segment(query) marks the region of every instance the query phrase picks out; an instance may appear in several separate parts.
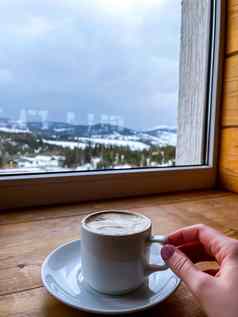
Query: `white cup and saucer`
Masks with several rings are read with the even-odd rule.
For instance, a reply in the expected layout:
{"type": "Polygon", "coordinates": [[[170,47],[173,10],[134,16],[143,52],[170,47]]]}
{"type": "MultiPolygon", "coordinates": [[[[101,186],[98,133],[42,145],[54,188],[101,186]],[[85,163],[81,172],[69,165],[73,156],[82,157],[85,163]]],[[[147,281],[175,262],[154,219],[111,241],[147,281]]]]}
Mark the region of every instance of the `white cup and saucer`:
{"type": "Polygon", "coordinates": [[[81,240],[73,241],[59,247],[50,254],[43,263],[41,273],[43,284],[52,295],[64,303],[78,309],[90,312],[106,314],[120,314],[140,311],[160,303],[173,293],[180,284],[180,280],[167,266],[161,258],[160,253],[161,246],[165,241],[165,236],[151,234],[152,224],[150,219],[141,214],[125,211],[109,210],[91,214],[84,218],[81,224],[81,240]]]}

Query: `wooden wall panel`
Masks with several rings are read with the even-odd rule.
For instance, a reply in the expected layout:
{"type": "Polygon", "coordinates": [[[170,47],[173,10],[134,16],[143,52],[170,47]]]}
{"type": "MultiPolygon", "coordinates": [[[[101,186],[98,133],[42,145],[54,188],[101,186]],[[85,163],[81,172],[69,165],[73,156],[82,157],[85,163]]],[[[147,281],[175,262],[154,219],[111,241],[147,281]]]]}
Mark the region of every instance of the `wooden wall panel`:
{"type": "Polygon", "coordinates": [[[227,27],[226,48],[226,52],[224,70],[223,95],[221,115],[220,151],[219,168],[219,178],[220,186],[227,189],[238,193],[238,0],[228,0],[227,15],[227,27]]]}
{"type": "Polygon", "coordinates": [[[228,11],[228,16],[227,35],[227,41],[226,50],[227,54],[233,54],[234,52],[238,52],[238,5],[238,0],[229,0],[227,1],[228,11]]]}
{"type": "Polygon", "coordinates": [[[226,59],[224,74],[223,97],[222,116],[221,121],[222,127],[237,126],[238,126],[238,55],[234,55],[226,59]]]}
{"type": "Polygon", "coordinates": [[[220,181],[223,187],[238,193],[238,127],[231,128],[222,129],[221,134],[221,141],[220,164],[220,181]]]}

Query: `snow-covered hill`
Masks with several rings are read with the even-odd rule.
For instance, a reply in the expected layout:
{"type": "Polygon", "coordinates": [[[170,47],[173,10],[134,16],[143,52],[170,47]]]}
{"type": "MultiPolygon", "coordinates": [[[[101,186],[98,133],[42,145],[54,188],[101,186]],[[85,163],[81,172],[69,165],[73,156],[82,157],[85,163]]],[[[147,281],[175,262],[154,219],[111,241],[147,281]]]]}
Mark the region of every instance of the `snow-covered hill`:
{"type": "Polygon", "coordinates": [[[142,151],[153,145],[158,146],[164,146],[169,145],[176,146],[176,127],[161,126],[145,131],[138,131],[123,127],[107,124],[96,124],[91,126],[83,125],[71,125],[67,123],[55,122],[47,122],[43,124],[40,122],[29,122],[24,124],[20,122],[7,119],[0,119],[0,133],[31,133],[40,137],[44,140],[45,143],[58,145],[71,148],[78,147],[84,148],[87,143],[91,142],[92,145],[99,144],[103,144],[119,146],[127,146],[131,148],[131,150],[137,150],[142,151]]]}

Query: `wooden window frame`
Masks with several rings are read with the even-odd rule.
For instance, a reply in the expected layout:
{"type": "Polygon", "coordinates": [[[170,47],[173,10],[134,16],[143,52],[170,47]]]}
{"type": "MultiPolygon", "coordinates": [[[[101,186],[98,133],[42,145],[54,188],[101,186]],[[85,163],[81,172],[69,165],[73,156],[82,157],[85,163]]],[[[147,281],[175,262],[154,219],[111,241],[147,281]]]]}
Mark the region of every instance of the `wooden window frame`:
{"type": "Polygon", "coordinates": [[[55,204],[74,203],[82,201],[116,198],[143,195],[165,193],[165,192],[213,188],[216,186],[217,172],[217,155],[218,139],[219,105],[221,99],[223,55],[224,47],[225,5],[225,0],[212,0],[215,6],[213,24],[212,45],[211,49],[212,55],[209,83],[209,92],[208,96],[209,104],[209,109],[207,110],[208,126],[206,138],[206,157],[203,165],[199,166],[186,166],[166,168],[153,168],[122,170],[93,171],[89,172],[53,173],[32,175],[28,174],[22,175],[0,176],[0,208],[11,208],[55,204]]]}

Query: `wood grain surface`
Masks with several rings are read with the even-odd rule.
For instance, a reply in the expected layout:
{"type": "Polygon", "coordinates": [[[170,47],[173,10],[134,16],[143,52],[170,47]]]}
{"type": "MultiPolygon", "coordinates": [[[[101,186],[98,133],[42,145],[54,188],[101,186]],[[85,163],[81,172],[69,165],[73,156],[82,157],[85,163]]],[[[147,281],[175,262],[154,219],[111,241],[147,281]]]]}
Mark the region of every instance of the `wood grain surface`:
{"type": "Polygon", "coordinates": [[[221,131],[221,138],[220,161],[220,182],[223,187],[227,188],[232,191],[238,192],[238,127],[232,127],[230,128],[226,128],[221,131]]]}
{"type": "MultiPolygon", "coordinates": [[[[238,55],[234,55],[226,59],[224,71],[223,95],[222,113],[221,120],[222,128],[238,126],[238,55]]],[[[238,37],[237,40],[238,43],[238,37]]]]}
{"type": "Polygon", "coordinates": [[[227,27],[226,48],[226,52],[224,64],[223,95],[221,111],[221,130],[220,135],[219,168],[219,182],[221,187],[238,193],[238,0],[227,0],[227,27]]]}
{"type": "Polygon", "coordinates": [[[238,52],[238,40],[237,42],[238,36],[238,0],[227,0],[227,8],[228,12],[227,19],[227,37],[226,54],[231,55],[237,52],[238,52]]]}
{"type": "Polygon", "coordinates": [[[207,76],[209,44],[209,29],[210,25],[209,4],[209,0],[182,0],[180,49],[179,82],[178,111],[177,122],[176,165],[199,165],[203,160],[204,124],[204,120],[206,109],[205,102],[207,86],[206,80],[207,76]]]}
{"type": "MultiPolygon", "coordinates": [[[[41,208],[1,212],[0,219],[0,317],[7,317],[49,317],[66,317],[91,315],[77,311],[62,304],[49,295],[42,285],[40,274],[41,265],[45,257],[55,248],[61,244],[80,237],[80,231],[79,227],[81,219],[90,212],[108,209],[127,209],[145,214],[152,219],[154,233],[166,234],[178,228],[197,223],[205,223],[218,229],[233,237],[238,238],[238,219],[237,215],[238,205],[238,195],[222,191],[209,191],[207,192],[199,192],[119,200],[115,200],[104,202],[94,202],[86,204],[67,206],[57,206],[49,208],[41,208]]],[[[189,317],[204,316],[198,304],[183,284],[168,300],[154,308],[138,315],[189,317]]],[[[204,268],[208,268],[214,264],[205,262],[204,268]]]]}

